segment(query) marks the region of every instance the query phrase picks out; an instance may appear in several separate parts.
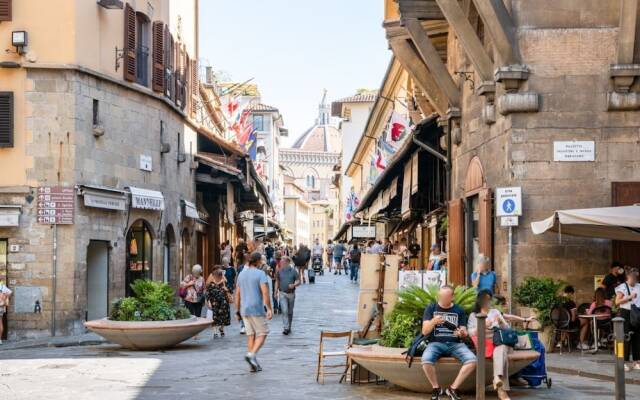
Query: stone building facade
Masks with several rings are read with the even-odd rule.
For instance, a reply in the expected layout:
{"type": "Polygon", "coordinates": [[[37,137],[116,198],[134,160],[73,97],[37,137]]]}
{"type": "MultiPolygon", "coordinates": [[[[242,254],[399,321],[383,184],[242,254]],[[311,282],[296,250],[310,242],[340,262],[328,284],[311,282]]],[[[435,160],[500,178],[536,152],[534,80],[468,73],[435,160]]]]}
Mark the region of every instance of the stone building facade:
{"type": "Polygon", "coordinates": [[[640,180],[638,134],[640,123],[637,111],[638,68],[636,1],[587,2],[576,0],[537,1],[512,0],[498,1],[390,1],[385,1],[385,26],[390,47],[428,101],[428,106],[439,115],[446,133],[441,139],[441,149],[449,154],[451,165],[448,223],[448,245],[450,276],[455,283],[469,283],[469,276],[479,253],[490,255],[499,278],[499,290],[507,294],[510,282],[515,286],[528,276],[553,276],[577,286],[579,300],[590,301],[594,288],[594,276],[606,273],[612,260],[619,259],[629,265],[639,265],[637,248],[627,243],[544,234],[538,237],[531,232],[530,223],[550,216],[554,210],[628,205],[640,202],[640,180]],[[517,227],[513,228],[513,250],[511,272],[508,267],[508,235],[496,215],[495,188],[522,187],[523,211],[517,227]],[[562,161],[557,152],[568,143],[595,148],[579,161],[562,161]]]}
{"type": "Polygon", "coordinates": [[[121,10],[106,10],[96,3],[60,7],[38,4],[39,13],[55,15],[70,21],[71,43],[79,45],[67,47],[46,31],[45,21],[25,17],[37,6],[32,1],[13,2],[13,14],[0,31],[26,29],[33,44],[15,54],[3,55],[17,64],[16,68],[0,71],[0,91],[12,94],[12,113],[2,115],[3,121],[10,117],[14,124],[9,132],[1,128],[3,134],[10,133],[13,142],[0,148],[0,224],[0,276],[15,293],[7,317],[9,337],[35,337],[84,333],[83,320],[107,316],[110,302],[128,293],[133,280],[143,277],[168,282],[176,288],[180,276],[194,258],[193,237],[197,216],[193,158],[198,146],[198,126],[191,118],[192,97],[172,92],[175,87],[191,94],[197,93],[197,69],[187,56],[197,57],[196,1],[155,0],[147,2],[126,2],[121,10]],[[123,48],[122,26],[144,50],[153,25],[183,51],[181,61],[164,46],[151,46],[147,55],[138,51],[136,67],[130,70],[132,60],[114,59],[113,47],[123,48]],[[53,209],[48,188],[61,188],[67,197],[61,202],[73,217],[72,224],[53,225],[47,219],[52,217],[46,209],[53,209]],[[160,50],[180,66],[165,69],[159,83],[149,61],[160,50]],[[110,48],[111,58],[95,56],[91,52],[75,51],[95,40],[110,48]],[[187,71],[192,71],[196,92],[185,86],[187,71]],[[126,75],[136,70],[141,74],[126,75]]]}

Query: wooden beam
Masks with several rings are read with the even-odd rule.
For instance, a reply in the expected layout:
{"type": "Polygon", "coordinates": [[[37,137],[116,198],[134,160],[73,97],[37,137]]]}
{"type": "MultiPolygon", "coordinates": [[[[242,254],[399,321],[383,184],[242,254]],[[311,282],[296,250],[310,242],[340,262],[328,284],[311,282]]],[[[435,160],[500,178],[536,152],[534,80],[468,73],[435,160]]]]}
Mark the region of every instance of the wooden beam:
{"type": "Polygon", "coordinates": [[[424,20],[440,20],[444,19],[442,12],[434,0],[399,0],[399,8],[401,16],[409,18],[414,18],[424,20]]]}
{"type": "Polygon", "coordinates": [[[457,36],[480,77],[484,81],[493,81],[493,63],[486,52],[475,31],[469,22],[459,5],[457,0],[436,0],[447,20],[457,36]]]}
{"type": "Polygon", "coordinates": [[[638,4],[638,0],[620,0],[619,36],[618,41],[618,64],[633,64],[634,60],[634,51],[636,31],[638,4]]]}
{"type": "Polygon", "coordinates": [[[450,105],[456,107],[460,107],[460,91],[448,71],[439,54],[421,23],[416,19],[405,19],[404,22],[406,28],[424,62],[433,76],[441,90],[445,94],[450,105]]]}
{"type": "Polygon", "coordinates": [[[503,65],[520,64],[520,58],[517,52],[517,44],[515,39],[516,29],[511,17],[502,0],[472,0],[478,13],[488,31],[499,54],[503,65]]]}
{"type": "Polygon", "coordinates": [[[447,99],[434,79],[412,45],[406,40],[391,40],[390,45],[395,56],[413,79],[421,88],[438,114],[442,116],[446,115],[448,107],[447,99]]]}

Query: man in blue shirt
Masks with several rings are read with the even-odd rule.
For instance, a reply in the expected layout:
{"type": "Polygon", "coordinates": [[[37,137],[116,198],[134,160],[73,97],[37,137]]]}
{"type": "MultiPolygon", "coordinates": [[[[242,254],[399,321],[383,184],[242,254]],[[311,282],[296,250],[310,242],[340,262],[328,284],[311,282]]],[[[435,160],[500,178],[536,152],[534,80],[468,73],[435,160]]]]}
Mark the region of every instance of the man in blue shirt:
{"type": "Polygon", "coordinates": [[[443,395],[452,400],[462,400],[457,390],[474,370],[476,366],[476,357],[460,339],[469,335],[466,328],[467,322],[467,317],[463,309],[458,305],[454,304],[454,289],[450,286],[443,286],[439,291],[437,304],[428,304],[424,311],[422,327],[422,334],[428,337],[428,344],[422,355],[422,364],[423,370],[433,389],[431,399],[436,400],[443,395]],[[440,357],[455,357],[462,365],[453,383],[445,390],[440,389],[435,365],[440,357]]]}
{"type": "Polygon", "coordinates": [[[482,254],[478,255],[477,267],[477,271],[472,272],[471,278],[473,287],[477,289],[478,292],[485,290],[489,291],[492,295],[495,293],[496,277],[495,272],[490,270],[490,259],[482,254]]]}
{"type": "Polygon", "coordinates": [[[267,321],[272,319],[272,310],[271,301],[269,293],[268,278],[264,271],[258,268],[261,264],[262,258],[262,253],[255,252],[250,255],[249,264],[239,273],[237,280],[237,287],[235,296],[236,304],[238,309],[237,316],[244,321],[248,343],[248,350],[245,359],[250,366],[252,372],[257,372],[262,370],[257,360],[257,353],[263,345],[269,332],[267,321]]]}

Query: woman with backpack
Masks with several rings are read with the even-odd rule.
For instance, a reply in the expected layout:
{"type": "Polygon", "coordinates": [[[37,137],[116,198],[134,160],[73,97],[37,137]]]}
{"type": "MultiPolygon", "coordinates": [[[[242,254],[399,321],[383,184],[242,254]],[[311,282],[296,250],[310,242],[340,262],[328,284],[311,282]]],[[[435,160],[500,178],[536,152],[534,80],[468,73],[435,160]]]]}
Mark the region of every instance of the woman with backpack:
{"type": "Polygon", "coordinates": [[[624,331],[625,335],[629,335],[629,340],[624,342],[624,357],[626,363],[624,367],[625,371],[629,373],[632,369],[640,372],[640,325],[634,323],[634,314],[640,313],[640,283],[638,283],[638,269],[632,267],[627,274],[626,281],[615,288],[616,297],[615,302],[619,309],[620,316],[624,319],[624,331]],[[630,356],[633,356],[633,364],[630,360],[630,356]]]}

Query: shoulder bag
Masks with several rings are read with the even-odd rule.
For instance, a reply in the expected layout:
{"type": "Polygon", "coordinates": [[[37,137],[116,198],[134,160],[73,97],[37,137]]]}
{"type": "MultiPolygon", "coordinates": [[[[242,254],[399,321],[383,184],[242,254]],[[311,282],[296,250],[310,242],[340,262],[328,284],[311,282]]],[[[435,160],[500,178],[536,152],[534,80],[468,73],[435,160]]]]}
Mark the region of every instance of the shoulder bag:
{"type": "Polygon", "coordinates": [[[415,337],[411,345],[405,353],[406,355],[405,360],[407,363],[409,368],[412,366],[413,358],[422,356],[423,353],[427,346],[428,342],[428,337],[420,333],[420,334],[415,337]]]}
{"type": "Polygon", "coordinates": [[[518,342],[518,336],[516,331],[512,329],[508,328],[495,328],[493,335],[493,344],[496,346],[505,345],[509,347],[514,347],[518,342]]]}
{"type": "MultiPolygon", "coordinates": [[[[640,326],[640,308],[634,304],[632,303],[631,302],[630,309],[630,325],[636,328],[640,326]]],[[[629,297],[631,294],[630,288],[626,282],[625,281],[625,285],[627,289],[629,297]]]]}

